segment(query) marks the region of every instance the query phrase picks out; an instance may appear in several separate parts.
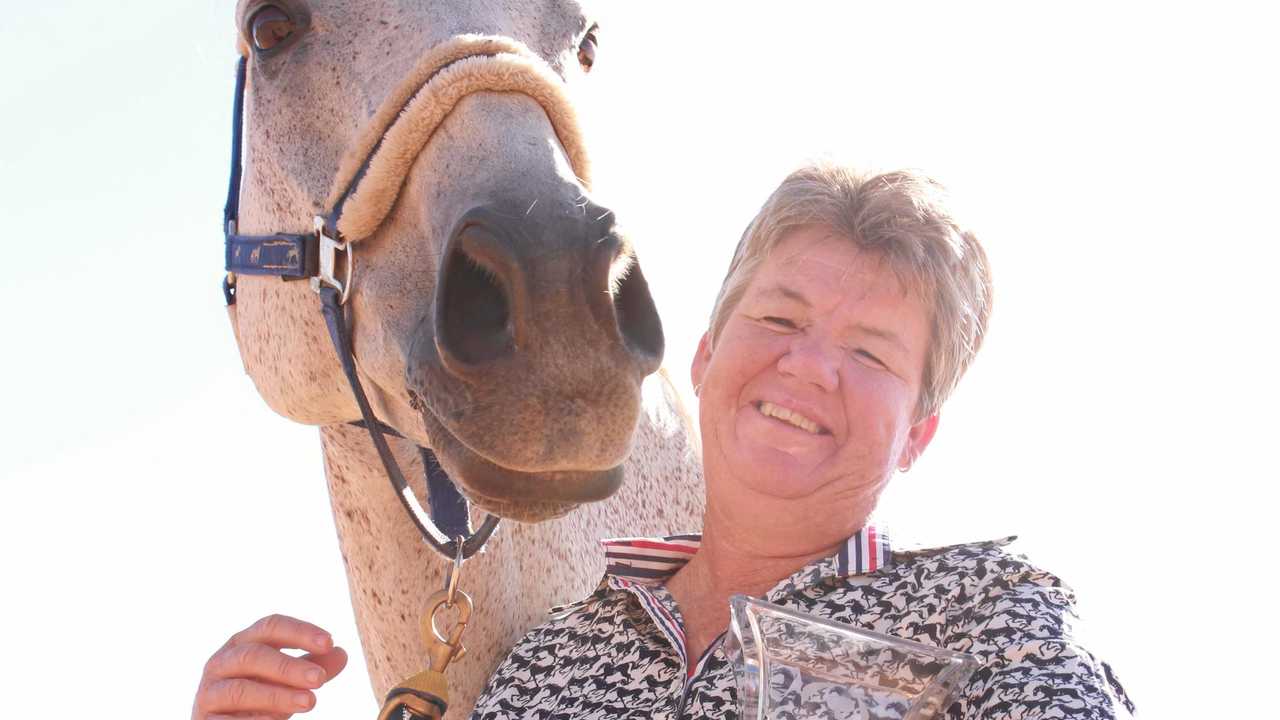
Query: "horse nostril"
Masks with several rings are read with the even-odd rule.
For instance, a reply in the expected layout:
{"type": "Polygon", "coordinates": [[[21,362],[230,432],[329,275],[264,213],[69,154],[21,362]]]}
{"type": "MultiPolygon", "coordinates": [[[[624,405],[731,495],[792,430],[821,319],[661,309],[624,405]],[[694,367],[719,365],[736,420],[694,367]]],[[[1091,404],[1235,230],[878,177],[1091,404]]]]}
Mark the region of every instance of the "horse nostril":
{"type": "Polygon", "coordinates": [[[614,294],[614,305],[619,330],[629,350],[638,356],[649,372],[655,371],[660,366],[664,351],[664,337],[660,320],[644,277],[637,260],[632,258],[630,267],[617,284],[614,294]]]}
{"type": "Polygon", "coordinates": [[[514,345],[510,323],[511,310],[508,296],[501,283],[492,271],[460,247],[455,247],[447,262],[443,276],[443,284],[440,341],[444,349],[463,363],[475,365],[493,360],[512,352],[514,345]]]}

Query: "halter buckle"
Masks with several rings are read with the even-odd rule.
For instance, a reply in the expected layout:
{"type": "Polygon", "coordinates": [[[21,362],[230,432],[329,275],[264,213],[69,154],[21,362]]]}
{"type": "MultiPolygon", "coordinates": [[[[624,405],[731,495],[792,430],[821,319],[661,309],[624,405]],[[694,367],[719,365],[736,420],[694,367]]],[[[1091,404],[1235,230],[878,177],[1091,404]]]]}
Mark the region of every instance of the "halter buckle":
{"type": "Polygon", "coordinates": [[[344,305],[351,290],[354,264],[354,248],[347,242],[343,242],[326,234],[324,217],[316,216],[314,220],[314,231],[318,242],[319,264],[319,274],[311,279],[311,288],[318,293],[323,286],[335,288],[340,294],[339,303],[344,305]],[[338,252],[346,253],[345,267],[342,281],[335,276],[338,252]]]}

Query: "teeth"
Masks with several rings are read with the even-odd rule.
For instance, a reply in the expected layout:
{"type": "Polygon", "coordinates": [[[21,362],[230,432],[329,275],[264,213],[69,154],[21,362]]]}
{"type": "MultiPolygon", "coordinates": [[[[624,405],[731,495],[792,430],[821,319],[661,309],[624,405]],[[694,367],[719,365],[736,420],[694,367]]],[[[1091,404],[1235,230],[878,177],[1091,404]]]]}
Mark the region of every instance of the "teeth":
{"type": "Polygon", "coordinates": [[[761,403],[760,408],[761,414],[781,420],[801,429],[817,435],[820,431],[819,424],[797,413],[766,401],[761,403]]]}

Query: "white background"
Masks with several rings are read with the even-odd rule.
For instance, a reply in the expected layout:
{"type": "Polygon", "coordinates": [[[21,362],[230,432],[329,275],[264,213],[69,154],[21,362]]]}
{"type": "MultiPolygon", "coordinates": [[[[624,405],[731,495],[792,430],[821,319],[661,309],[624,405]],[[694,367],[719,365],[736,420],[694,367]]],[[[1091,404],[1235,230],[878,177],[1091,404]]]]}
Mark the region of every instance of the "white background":
{"type": "MultiPolygon", "coordinates": [[[[736,3],[613,2],[605,18],[589,118],[600,190],[632,230],[667,328],[669,365],[682,380],[739,231],[783,174],[802,159],[829,152],[877,167],[918,166],[952,186],[990,252],[998,296],[988,345],[944,413],[940,434],[917,468],[892,484],[881,513],[899,538],[954,542],[1019,533],[1025,551],[1078,589],[1089,645],[1113,664],[1147,718],[1270,714],[1268,644],[1276,642],[1273,556],[1274,415],[1277,116],[1275,19],[1247,4],[1071,4],[793,3],[774,11],[736,3]]],[[[235,629],[272,610],[318,621],[350,649],[358,645],[325,493],[316,431],[271,415],[243,374],[222,309],[220,212],[224,193],[234,50],[231,2],[32,2],[5,8],[0,37],[0,287],[3,412],[0,430],[0,717],[28,717],[45,708],[122,717],[185,717],[203,661],[235,629]]],[[[373,717],[375,708],[357,652],[346,674],[320,693],[319,718],[373,717]]]]}

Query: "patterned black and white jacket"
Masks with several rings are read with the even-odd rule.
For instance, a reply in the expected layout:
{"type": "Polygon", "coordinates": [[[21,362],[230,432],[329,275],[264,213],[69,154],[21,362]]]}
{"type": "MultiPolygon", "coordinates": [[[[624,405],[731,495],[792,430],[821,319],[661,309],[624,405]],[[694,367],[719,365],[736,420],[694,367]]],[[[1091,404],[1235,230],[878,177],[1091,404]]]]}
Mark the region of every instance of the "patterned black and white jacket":
{"type": "MultiPolygon", "coordinates": [[[[947,713],[948,719],[1023,720],[1034,718],[1108,719],[1129,716],[1134,708],[1108,666],[1072,640],[1073,592],[1056,577],[1003,550],[1014,538],[907,552],[891,551],[888,540],[869,525],[849,539],[835,555],[809,564],[770,590],[764,600],[825,618],[973,655],[982,663],[947,713]]],[[[700,535],[682,535],[665,538],[604,540],[609,569],[594,593],[578,603],[555,608],[545,623],[526,634],[496,671],[476,704],[473,718],[549,718],[582,720],[624,718],[737,718],[736,685],[732,668],[719,641],[691,663],[686,655],[681,612],[662,584],[699,549],[700,535]]]]}

